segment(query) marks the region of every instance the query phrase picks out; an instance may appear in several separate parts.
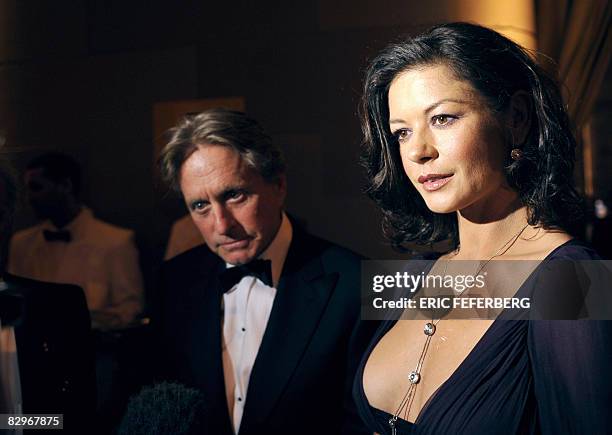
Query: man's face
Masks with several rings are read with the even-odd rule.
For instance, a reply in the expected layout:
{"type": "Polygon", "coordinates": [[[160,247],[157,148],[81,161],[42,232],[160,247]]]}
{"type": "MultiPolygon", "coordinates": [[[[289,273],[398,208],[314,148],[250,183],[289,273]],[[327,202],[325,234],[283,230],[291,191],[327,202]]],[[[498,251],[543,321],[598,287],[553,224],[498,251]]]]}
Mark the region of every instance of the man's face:
{"type": "Polygon", "coordinates": [[[180,187],[194,222],[203,236],[208,247],[226,262],[232,264],[245,264],[258,257],[269,245],[275,236],[280,226],[282,208],[286,193],[286,183],[283,175],[278,183],[266,182],[256,170],[249,166],[235,150],[224,146],[203,144],[182,164],[180,175],[180,187]]]}
{"type": "Polygon", "coordinates": [[[42,219],[46,219],[55,216],[64,205],[66,201],[67,195],[70,195],[70,184],[68,180],[64,183],[58,183],[51,180],[45,176],[43,168],[34,168],[26,171],[24,176],[27,193],[30,204],[37,216],[42,219]]]}

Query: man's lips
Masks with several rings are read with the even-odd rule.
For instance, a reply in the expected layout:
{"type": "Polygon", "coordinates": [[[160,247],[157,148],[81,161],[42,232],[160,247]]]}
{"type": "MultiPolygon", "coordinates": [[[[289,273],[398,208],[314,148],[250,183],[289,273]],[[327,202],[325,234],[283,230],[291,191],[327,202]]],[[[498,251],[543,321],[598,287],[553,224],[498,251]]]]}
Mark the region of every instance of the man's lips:
{"type": "Polygon", "coordinates": [[[219,247],[224,249],[224,250],[228,251],[246,248],[248,245],[251,239],[247,237],[247,238],[242,239],[219,244],[219,247]]]}
{"type": "Polygon", "coordinates": [[[423,188],[427,191],[434,191],[439,189],[449,182],[452,178],[453,174],[428,174],[419,176],[417,180],[419,183],[423,184],[423,188]]]}

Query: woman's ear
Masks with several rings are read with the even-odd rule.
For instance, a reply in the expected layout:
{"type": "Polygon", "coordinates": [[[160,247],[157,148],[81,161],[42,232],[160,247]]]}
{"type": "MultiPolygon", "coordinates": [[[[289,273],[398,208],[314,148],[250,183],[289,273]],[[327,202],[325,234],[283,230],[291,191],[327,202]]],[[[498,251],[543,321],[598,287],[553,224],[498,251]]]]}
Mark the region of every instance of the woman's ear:
{"type": "Polygon", "coordinates": [[[518,91],[511,97],[509,106],[506,114],[507,126],[511,134],[511,144],[512,148],[521,148],[525,141],[531,126],[531,116],[532,110],[528,92],[522,91],[518,91]]]}

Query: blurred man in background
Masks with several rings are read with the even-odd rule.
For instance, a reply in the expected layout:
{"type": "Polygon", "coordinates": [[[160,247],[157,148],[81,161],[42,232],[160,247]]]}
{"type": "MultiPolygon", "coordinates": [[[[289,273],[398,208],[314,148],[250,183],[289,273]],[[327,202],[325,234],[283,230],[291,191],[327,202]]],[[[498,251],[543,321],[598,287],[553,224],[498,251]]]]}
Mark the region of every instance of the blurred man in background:
{"type": "Polygon", "coordinates": [[[94,335],[95,362],[97,382],[97,409],[100,424],[112,425],[124,391],[122,356],[122,341],[131,327],[138,325],[137,318],[143,308],[143,281],[133,232],[96,219],[91,211],[80,202],[81,172],[78,163],[70,156],[54,152],[42,155],[34,159],[27,165],[24,176],[28,199],[33,210],[42,222],[30,228],[18,232],[11,238],[8,271],[12,274],[46,282],[75,284],[84,290],[94,335]]]}
{"type": "Polygon", "coordinates": [[[81,204],[79,197],[81,182],[80,168],[73,158],[59,153],[49,153],[32,160],[27,166],[24,177],[29,201],[35,213],[42,222],[36,226],[17,232],[11,239],[8,269],[10,273],[47,282],[76,284],[84,290],[91,316],[93,329],[108,330],[121,328],[130,324],[142,310],[143,284],[138,257],[138,252],[133,240],[133,232],[104,222],[94,217],[91,210],[81,204]]]}

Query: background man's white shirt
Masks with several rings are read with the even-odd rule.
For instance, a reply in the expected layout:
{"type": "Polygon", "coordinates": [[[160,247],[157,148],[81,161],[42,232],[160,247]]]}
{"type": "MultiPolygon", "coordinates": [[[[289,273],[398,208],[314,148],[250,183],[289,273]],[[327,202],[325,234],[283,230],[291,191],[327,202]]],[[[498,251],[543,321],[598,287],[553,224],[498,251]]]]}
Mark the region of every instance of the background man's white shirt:
{"type": "Polygon", "coordinates": [[[89,209],[83,208],[77,217],[63,229],[70,231],[71,242],[54,241],[49,243],[43,236],[44,230],[57,231],[53,224],[49,221],[18,232],[11,239],[8,269],[9,273],[19,276],[48,282],[78,285],[84,290],[88,307],[92,315],[92,326],[96,329],[108,329],[119,328],[131,322],[142,310],[143,285],[138,256],[138,252],[133,240],[133,232],[104,222],[95,218],[89,209]]]}

